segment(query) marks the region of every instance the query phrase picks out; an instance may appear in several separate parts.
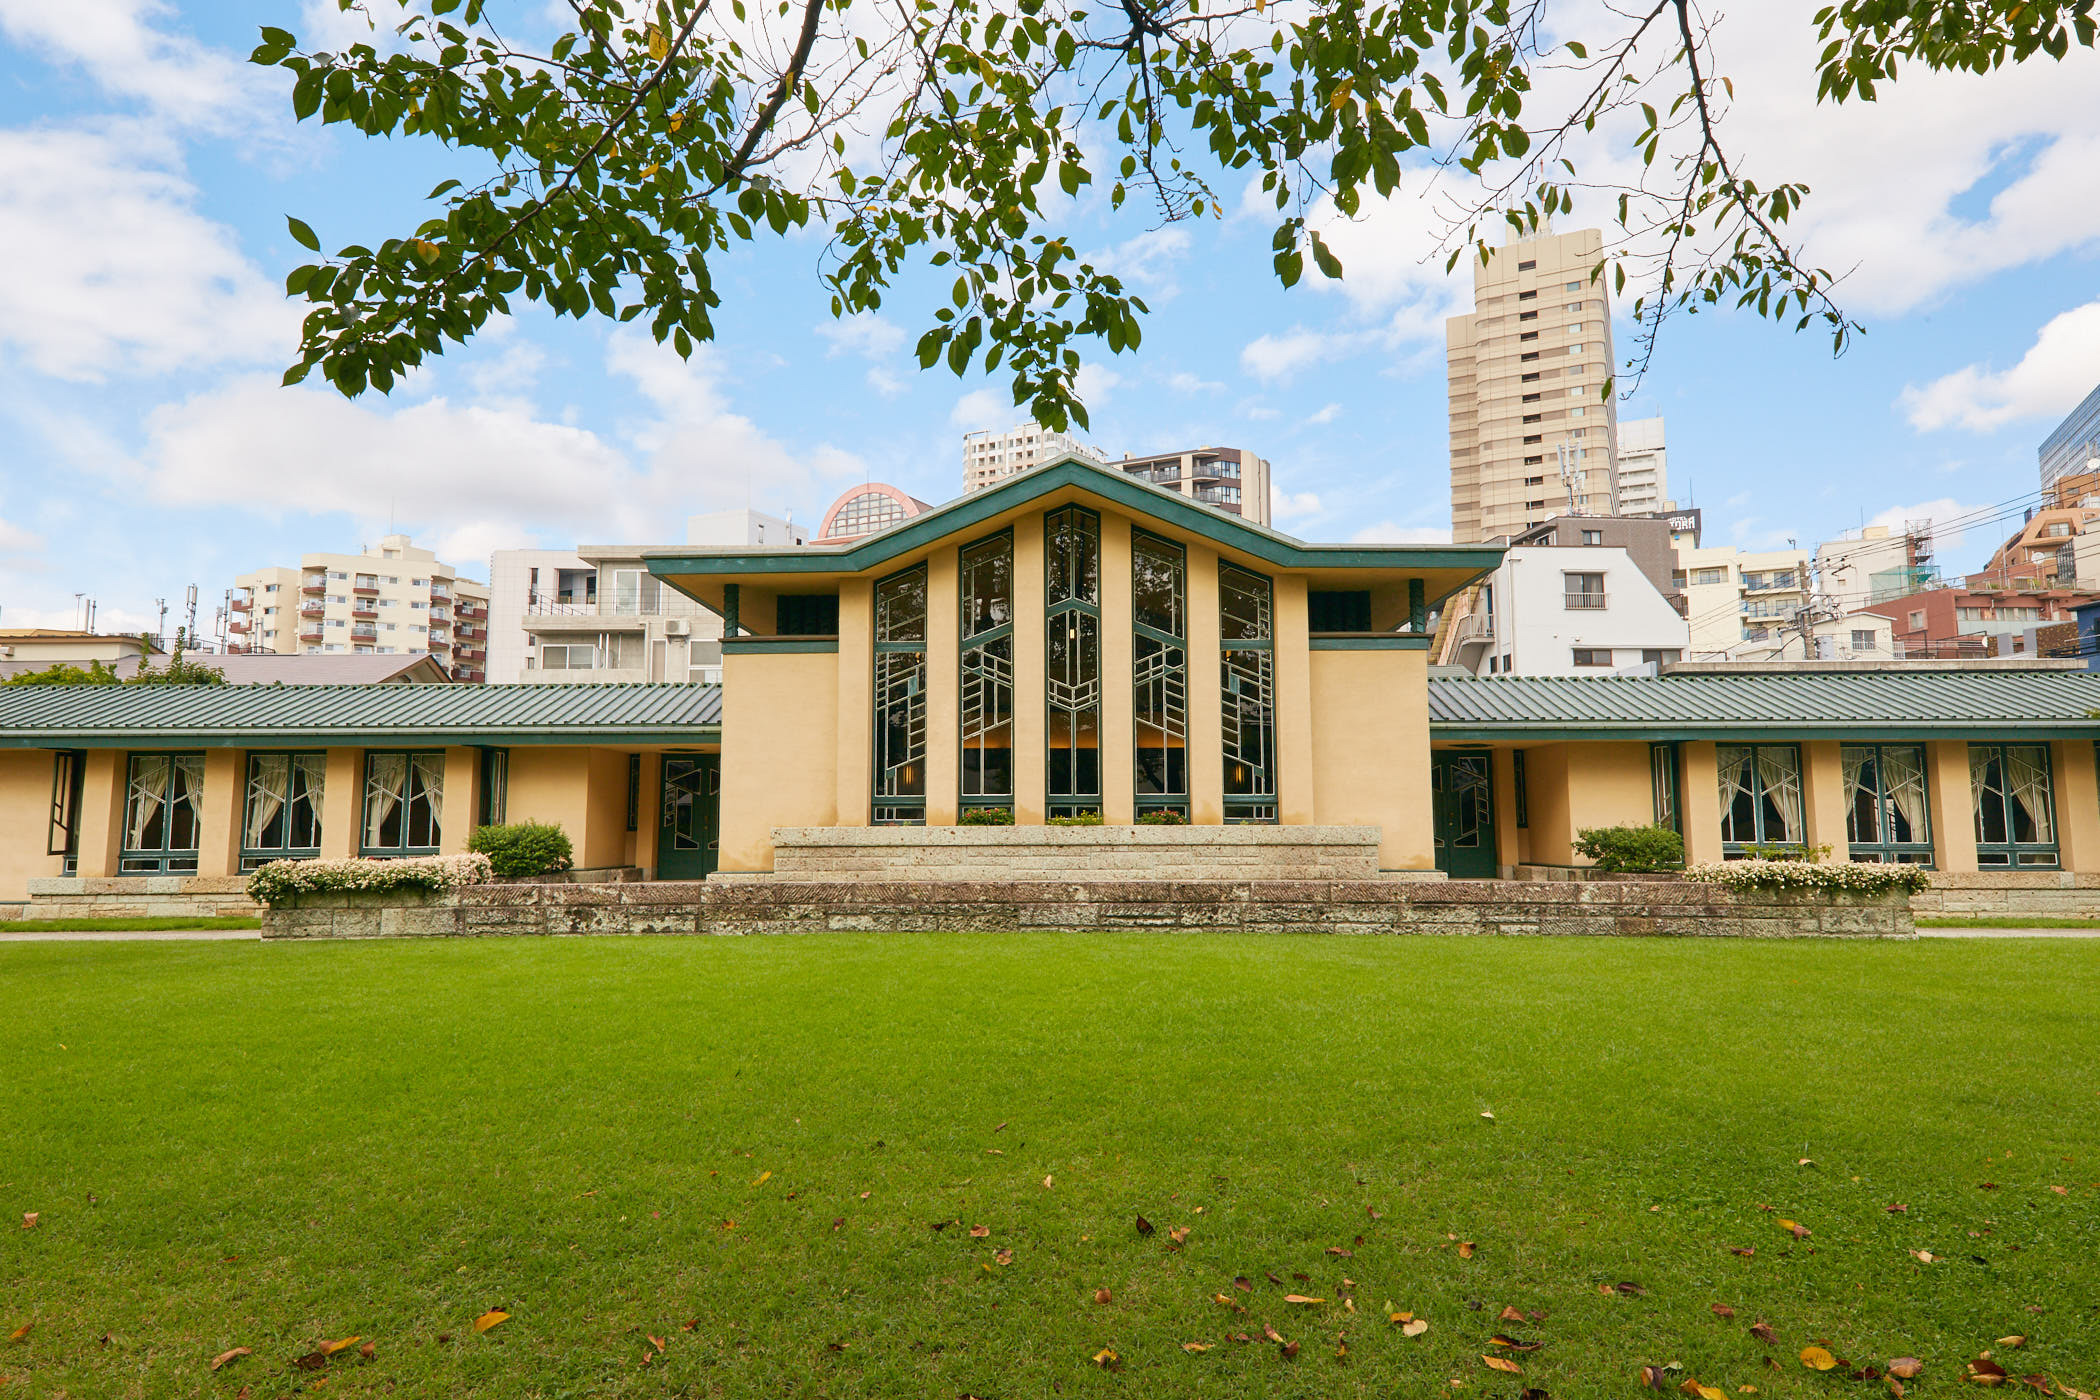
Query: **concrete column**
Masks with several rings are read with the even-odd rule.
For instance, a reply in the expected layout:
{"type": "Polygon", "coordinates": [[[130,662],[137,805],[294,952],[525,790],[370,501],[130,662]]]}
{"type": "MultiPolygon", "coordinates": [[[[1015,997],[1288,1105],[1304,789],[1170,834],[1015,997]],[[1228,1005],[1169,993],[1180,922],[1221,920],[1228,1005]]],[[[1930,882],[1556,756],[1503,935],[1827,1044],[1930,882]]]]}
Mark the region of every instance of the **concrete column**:
{"type": "Polygon", "coordinates": [[[1680,745],[1680,802],[1687,862],[1691,864],[1717,862],[1722,859],[1721,818],[1715,743],[1693,740],[1680,745]]]}
{"type": "Polygon", "coordinates": [[[326,860],[356,857],[361,847],[362,794],[364,778],[363,750],[355,748],[330,748],[326,754],[319,855],[326,860]]]}
{"type": "Polygon", "coordinates": [[[205,750],[204,787],[201,806],[197,875],[202,876],[226,876],[238,873],[245,800],[246,752],[232,749],[205,750]]]}
{"type": "MultiPolygon", "coordinates": [[[[873,699],[873,581],[855,578],[841,583],[840,599],[837,702],[837,822],[849,826],[866,826],[871,818],[873,699]]],[[[730,738],[730,744],[750,743],[749,739],[730,738]]],[[[769,848],[772,834],[769,829],[762,835],[769,848]]],[[[725,765],[725,798],[727,793],[727,769],[725,765]]]]}
{"type": "Polygon", "coordinates": [[[954,547],[944,547],[928,559],[926,823],[930,826],[953,826],[959,810],[960,681],[959,554],[954,547]]]}
{"type": "Polygon", "coordinates": [[[77,875],[85,879],[114,877],[118,872],[128,777],[128,753],[122,750],[98,749],[87,751],[83,777],[77,862],[77,875]]]}
{"type": "Polygon", "coordinates": [[[2051,743],[2051,756],[2054,779],[2055,813],[2062,869],[2084,873],[2100,872],[2100,782],[2096,782],[2095,751],[2092,741],[2080,739],[2051,743]]]}
{"type": "Polygon", "coordinates": [[[1221,688],[1221,626],[1219,612],[1219,561],[1215,550],[1193,542],[1187,546],[1189,751],[1188,758],[1192,821],[1196,824],[1223,824],[1223,778],[1221,688]]]}
{"type": "Polygon", "coordinates": [[[1047,806],[1047,723],[1046,598],[1044,512],[1032,511],[1014,520],[1015,625],[1013,630],[1015,690],[1014,745],[1015,821],[1017,825],[1043,825],[1047,806]]]}
{"type": "Polygon", "coordinates": [[[1135,701],[1133,685],[1134,651],[1133,627],[1134,593],[1131,557],[1131,523],[1127,517],[1107,513],[1101,520],[1101,582],[1103,709],[1100,734],[1103,817],[1106,824],[1130,824],[1135,820],[1135,701]]]}
{"type": "Polygon", "coordinates": [[[1830,846],[1828,860],[1841,863],[1849,860],[1847,829],[1848,794],[1845,789],[1839,741],[1811,741],[1801,745],[1803,769],[1803,797],[1806,841],[1809,846],[1830,846]]]}
{"type": "Polygon", "coordinates": [[[1936,868],[1955,873],[1978,871],[1975,843],[1975,819],[1969,765],[1969,744],[1964,740],[1939,740],[1927,745],[1928,787],[1936,868]]]}
{"type": "Polygon", "coordinates": [[[1281,575],[1274,578],[1272,640],[1276,682],[1275,726],[1278,755],[1279,822],[1286,825],[1311,824],[1315,807],[1315,772],[1312,757],[1308,585],[1303,575],[1281,575]]]}
{"type": "MultiPolygon", "coordinates": [[[[479,815],[477,811],[480,749],[467,747],[449,747],[444,750],[444,785],[440,819],[440,855],[464,854],[479,815]]],[[[571,839],[580,847],[583,834],[580,830],[571,839]]]]}

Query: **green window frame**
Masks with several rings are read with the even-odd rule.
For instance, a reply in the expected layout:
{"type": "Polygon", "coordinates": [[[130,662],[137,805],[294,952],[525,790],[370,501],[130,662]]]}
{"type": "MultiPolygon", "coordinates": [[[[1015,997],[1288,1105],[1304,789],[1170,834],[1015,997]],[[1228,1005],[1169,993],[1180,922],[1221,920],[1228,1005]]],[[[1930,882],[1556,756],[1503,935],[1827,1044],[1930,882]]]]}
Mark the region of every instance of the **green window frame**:
{"type": "Polygon", "coordinates": [[[240,867],[244,872],[275,860],[317,859],[320,854],[326,775],[326,753],[319,751],[249,752],[243,789],[240,867]]]}
{"type": "Polygon", "coordinates": [[[1093,511],[1070,505],[1045,515],[1046,782],[1047,814],[1051,818],[1101,815],[1102,799],[1100,750],[1103,693],[1100,598],[1100,517],[1093,511]]]}
{"type": "Polygon", "coordinates": [[[1849,744],[1841,746],[1840,755],[1847,802],[1847,839],[1850,857],[1854,862],[1932,866],[1935,862],[1931,825],[1926,748],[1919,744],[1849,744]]]}
{"type": "Polygon", "coordinates": [[[1273,584],[1270,578],[1230,564],[1221,564],[1219,579],[1221,658],[1221,710],[1223,739],[1224,815],[1228,824],[1275,824],[1279,819],[1276,742],[1273,584]]]}
{"type": "Polygon", "coordinates": [[[958,594],[960,655],[958,699],[959,799],[962,809],[995,808],[1010,809],[1014,799],[1014,556],[1012,532],[1008,530],[961,546],[958,552],[958,594]]]}
{"type": "Polygon", "coordinates": [[[47,838],[47,855],[63,857],[63,873],[69,876],[77,871],[79,835],[79,818],[82,806],[86,753],[79,750],[58,750],[54,752],[52,789],[47,838]]]}
{"type": "Polygon", "coordinates": [[[438,854],[442,843],[445,755],[443,750],[376,750],[366,752],[360,808],[360,852],[369,858],[400,858],[438,854]]]}
{"type": "Polygon", "coordinates": [[[1985,869],[2057,869],[2061,864],[2054,807],[2052,758],[2048,744],[1972,743],[1969,750],[1973,817],[1978,865],[1985,869]]]}
{"type": "Polygon", "coordinates": [[[1748,858],[1770,850],[1800,849],[1806,844],[1800,752],[1797,745],[1725,744],[1716,746],[1723,856],[1728,859],[1748,858]]]}
{"type": "Polygon", "coordinates": [[[1514,805],[1514,819],[1517,829],[1528,829],[1528,785],[1525,750],[1512,750],[1512,773],[1514,805]]]}
{"type": "Polygon", "coordinates": [[[1681,796],[1681,769],[1680,746],[1673,741],[1650,743],[1651,791],[1655,825],[1683,834],[1683,818],[1681,796]]]}
{"type": "Polygon", "coordinates": [[[923,563],[878,581],[874,590],[874,717],[871,822],[879,826],[925,825],[927,729],[927,568],[923,563]]]}
{"type": "Polygon", "coordinates": [[[128,754],[124,820],[118,874],[196,873],[198,868],[205,761],[202,752],[146,752],[128,754]]]}
{"type": "MultiPolygon", "coordinates": [[[[481,751],[477,787],[477,825],[486,826],[504,825],[507,821],[508,748],[486,748],[481,751]]],[[[632,806],[632,793],[630,793],[630,810],[632,806]]],[[[631,816],[629,830],[633,829],[631,816]]]]}
{"type": "Polygon", "coordinates": [[[1188,703],[1186,551],[1180,544],[1134,529],[1132,547],[1134,749],[1134,787],[1137,812],[1170,811],[1189,817],[1188,703]]]}
{"type": "Polygon", "coordinates": [[[638,832],[641,779],[641,754],[631,752],[628,756],[625,825],[625,831],[638,832]]]}

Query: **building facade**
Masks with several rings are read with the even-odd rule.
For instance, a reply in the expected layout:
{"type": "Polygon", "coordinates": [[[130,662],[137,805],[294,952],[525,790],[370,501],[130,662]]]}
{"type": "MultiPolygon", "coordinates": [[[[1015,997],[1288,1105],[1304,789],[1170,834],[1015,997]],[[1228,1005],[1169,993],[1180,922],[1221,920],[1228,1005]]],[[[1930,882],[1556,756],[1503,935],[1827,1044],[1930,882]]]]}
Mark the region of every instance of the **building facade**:
{"type": "MultiPolygon", "coordinates": [[[[1686,620],[1626,547],[1599,542],[1582,546],[1519,546],[1509,549],[1491,579],[1479,587],[1470,612],[1456,623],[1454,662],[1479,675],[1577,676],[1611,674],[1616,670],[1646,665],[1657,667],[1683,661],[1690,642],[1686,620]]],[[[1581,517],[1569,517],[1561,525],[1578,525],[1581,517]]]]}
{"type": "Polygon", "coordinates": [[[1617,515],[1616,406],[1604,391],[1613,366],[1609,295],[1597,271],[1604,257],[1601,231],[1588,230],[1562,235],[1547,234],[1495,248],[1485,263],[1472,259],[1475,311],[1446,321],[1453,540],[1464,543],[1517,534],[1556,513],[1617,515]]]}
{"type": "Polygon", "coordinates": [[[1244,449],[1205,446],[1181,451],[1139,456],[1128,455],[1107,464],[1137,479],[1177,492],[1193,501],[1266,527],[1271,522],[1271,486],[1270,463],[1244,449]]]}
{"type": "Polygon", "coordinates": [[[825,513],[815,538],[821,543],[840,543],[859,539],[892,527],[929,509],[928,504],[885,483],[865,483],[842,493],[825,513]]]}
{"type": "Polygon", "coordinates": [[[1725,545],[1681,551],[1678,557],[1693,659],[1726,659],[1737,655],[1743,644],[1770,644],[1784,628],[1800,626],[1815,599],[1808,556],[1799,550],[1747,552],[1725,545]]]}
{"type": "Polygon", "coordinates": [[[1654,417],[1619,421],[1616,432],[1617,453],[1616,464],[1617,495],[1616,513],[1627,516],[1669,512],[1676,505],[1669,498],[1664,417],[1654,417]]]}
{"type": "Polygon", "coordinates": [[[359,554],[306,553],[297,568],[268,567],[237,577],[231,600],[230,649],[288,654],[429,654],[441,663],[455,681],[478,682],[487,679],[489,587],[466,577],[402,534],[391,534],[359,554]]]}
{"type": "Polygon", "coordinates": [[[1073,435],[1049,429],[1031,421],[1005,431],[981,430],[965,434],[963,452],[963,492],[982,490],[1016,473],[1069,456],[1104,463],[1107,455],[1073,435]]]}
{"type": "Polygon", "coordinates": [[[1902,654],[1923,657],[1981,656],[1991,654],[1989,637],[2020,633],[2049,624],[2076,621],[2076,609],[2096,597],[2091,591],[2059,588],[2029,589],[1992,587],[1973,577],[1965,585],[1942,587],[1873,603],[1863,610],[1889,619],[1895,643],[1902,654]]]}
{"type": "Polygon", "coordinates": [[[2047,492],[2066,476],[2100,473],[2100,387],[2096,387],[2051,433],[2038,448],[2038,462],[2041,487],[2047,492]]]}

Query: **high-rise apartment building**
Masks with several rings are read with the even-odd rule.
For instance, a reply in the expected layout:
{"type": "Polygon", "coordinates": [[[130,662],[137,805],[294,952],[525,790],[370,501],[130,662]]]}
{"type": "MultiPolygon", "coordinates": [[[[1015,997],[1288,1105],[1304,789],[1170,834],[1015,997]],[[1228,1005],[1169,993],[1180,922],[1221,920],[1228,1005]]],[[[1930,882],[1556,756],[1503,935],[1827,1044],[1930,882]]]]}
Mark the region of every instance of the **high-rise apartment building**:
{"type": "Polygon", "coordinates": [[[2046,492],[2065,476],[2100,471],[2100,387],[2096,387],[2058,426],[2038,449],[2040,485],[2046,492]]]}
{"type": "Polygon", "coordinates": [[[1473,257],[1475,311],[1446,321],[1453,536],[1462,545],[1516,534],[1557,514],[1617,515],[1616,407],[1602,391],[1613,362],[1608,293],[1594,272],[1604,256],[1600,230],[1545,234],[1493,249],[1485,264],[1473,257]]]}
{"type": "Polygon", "coordinates": [[[1616,431],[1616,479],[1618,512],[1625,515],[1664,513],[1674,509],[1674,502],[1666,499],[1668,491],[1664,418],[1656,417],[1619,421],[1616,431]]]}
{"type": "Polygon", "coordinates": [[[479,682],[487,677],[488,587],[465,577],[402,534],[391,534],[359,554],[313,553],[302,555],[299,567],[269,567],[237,576],[232,596],[228,646],[244,651],[289,654],[430,654],[456,681],[479,682]]]}
{"type": "Polygon", "coordinates": [[[1107,460],[1099,450],[1070,435],[1029,422],[1005,431],[982,430],[964,434],[964,493],[982,489],[1016,473],[1071,454],[1101,464],[1107,460]]]}

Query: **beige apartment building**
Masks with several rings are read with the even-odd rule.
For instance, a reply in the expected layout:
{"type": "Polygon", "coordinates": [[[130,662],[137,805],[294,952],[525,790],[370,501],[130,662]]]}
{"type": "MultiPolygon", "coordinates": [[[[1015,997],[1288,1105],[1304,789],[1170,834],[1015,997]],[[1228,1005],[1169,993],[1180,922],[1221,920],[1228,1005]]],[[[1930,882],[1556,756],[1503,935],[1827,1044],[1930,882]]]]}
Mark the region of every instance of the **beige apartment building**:
{"type": "Polygon", "coordinates": [[[486,680],[489,590],[413,544],[407,535],[391,534],[359,554],[313,553],[303,555],[299,567],[268,567],[237,576],[232,596],[228,648],[239,651],[284,654],[429,654],[458,682],[486,680]]]}
{"type": "Polygon", "coordinates": [[[1593,229],[1558,235],[1547,233],[1494,249],[1485,263],[1473,257],[1475,312],[1447,320],[1447,339],[1453,540],[1464,545],[1516,534],[1557,514],[1617,515],[1616,406],[1602,392],[1613,363],[1608,292],[1593,274],[1603,257],[1602,232],[1593,229]]]}
{"type": "Polygon", "coordinates": [[[1071,436],[1028,423],[1002,433],[983,431],[964,435],[964,494],[979,491],[1015,474],[1072,455],[1178,493],[1198,503],[1266,527],[1271,523],[1271,477],[1269,461],[1243,449],[1208,445],[1181,450],[1135,455],[1126,453],[1118,460],[1071,436]]]}
{"type": "Polygon", "coordinates": [[[1029,421],[1006,431],[982,430],[964,434],[964,494],[982,490],[1014,474],[1068,455],[1103,464],[1106,460],[1100,450],[1072,436],[1029,421]]]}

